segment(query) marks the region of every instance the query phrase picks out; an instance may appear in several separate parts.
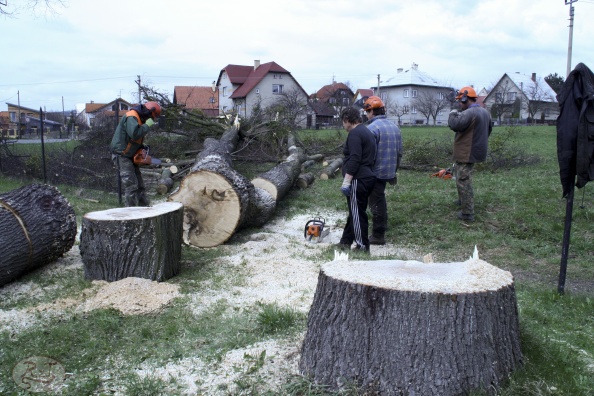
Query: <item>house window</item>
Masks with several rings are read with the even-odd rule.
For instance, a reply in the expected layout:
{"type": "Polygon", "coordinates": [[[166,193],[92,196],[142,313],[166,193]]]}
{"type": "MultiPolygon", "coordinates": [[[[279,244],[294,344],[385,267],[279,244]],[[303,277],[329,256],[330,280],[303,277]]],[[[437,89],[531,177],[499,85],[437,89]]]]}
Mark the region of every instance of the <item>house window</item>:
{"type": "Polygon", "coordinates": [[[227,96],[227,87],[223,87],[223,96],[227,96]]]}
{"type": "Polygon", "coordinates": [[[385,92],[381,92],[380,94],[380,98],[385,102],[387,99],[387,93],[385,92]]]}
{"type": "Polygon", "coordinates": [[[444,98],[444,94],[443,92],[439,92],[439,100],[443,100],[444,98]]]}
{"type": "Polygon", "coordinates": [[[347,105],[348,107],[349,103],[349,99],[347,98],[343,98],[342,101],[343,105],[347,105]]]}
{"type": "Polygon", "coordinates": [[[275,94],[282,94],[283,92],[283,85],[277,84],[273,84],[272,89],[272,93],[275,94]]]}
{"type": "Polygon", "coordinates": [[[16,112],[10,112],[10,121],[12,122],[16,122],[17,117],[16,116],[16,112]]]}
{"type": "Polygon", "coordinates": [[[412,98],[416,98],[417,96],[417,90],[412,90],[412,98]]]}
{"type": "Polygon", "coordinates": [[[129,110],[129,109],[128,105],[122,103],[121,106],[121,110],[129,110]]]}
{"type": "Polygon", "coordinates": [[[255,92],[256,94],[260,94],[260,90],[258,87],[255,92]]]}
{"type": "Polygon", "coordinates": [[[404,97],[407,98],[409,97],[409,91],[410,90],[406,89],[404,91],[404,97]]]}
{"type": "Polygon", "coordinates": [[[515,101],[517,92],[508,92],[508,97],[508,101],[515,101]]]}
{"type": "Polygon", "coordinates": [[[215,99],[212,95],[209,99],[209,103],[215,103],[215,99]]]}
{"type": "Polygon", "coordinates": [[[497,92],[496,95],[496,101],[501,102],[503,97],[502,94],[503,93],[497,92]]]}
{"type": "Polygon", "coordinates": [[[416,106],[412,106],[411,111],[412,114],[416,114],[417,112],[416,106]]]}
{"type": "Polygon", "coordinates": [[[409,107],[405,105],[404,107],[403,105],[403,114],[405,114],[409,113],[409,107]]]}
{"type": "Polygon", "coordinates": [[[332,97],[330,98],[329,99],[329,103],[334,104],[336,103],[336,99],[332,97]]]}

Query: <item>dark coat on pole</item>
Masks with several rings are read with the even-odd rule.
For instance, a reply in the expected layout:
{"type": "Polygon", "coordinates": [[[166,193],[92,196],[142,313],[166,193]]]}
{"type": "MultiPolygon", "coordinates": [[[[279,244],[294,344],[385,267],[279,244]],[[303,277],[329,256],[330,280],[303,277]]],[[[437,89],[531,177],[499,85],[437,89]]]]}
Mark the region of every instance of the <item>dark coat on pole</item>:
{"type": "Polygon", "coordinates": [[[580,62],[569,75],[557,97],[560,107],[560,113],[557,119],[557,151],[560,170],[560,175],[563,192],[563,198],[567,196],[574,185],[579,188],[583,187],[589,181],[594,180],[594,75],[590,69],[580,62]]]}

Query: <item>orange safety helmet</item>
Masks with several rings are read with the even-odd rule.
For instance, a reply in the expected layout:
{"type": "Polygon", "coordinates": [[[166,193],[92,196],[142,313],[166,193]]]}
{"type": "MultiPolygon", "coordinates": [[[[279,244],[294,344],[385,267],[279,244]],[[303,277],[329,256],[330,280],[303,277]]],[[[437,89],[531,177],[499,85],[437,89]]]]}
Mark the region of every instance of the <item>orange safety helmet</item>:
{"type": "Polygon", "coordinates": [[[465,103],[466,102],[468,97],[474,98],[478,97],[473,87],[469,86],[466,86],[462,88],[457,92],[456,100],[458,100],[463,103],[465,103]]]}
{"type": "Polygon", "coordinates": [[[382,100],[377,96],[369,96],[365,101],[363,107],[363,109],[367,111],[368,110],[373,109],[380,108],[384,107],[384,104],[382,100]]]}
{"type": "Polygon", "coordinates": [[[153,101],[148,102],[143,105],[147,108],[146,109],[150,111],[152,115],[152,118],[155,120],[160,117],[161,113],[161,107],[158,103],[153,101]]]}

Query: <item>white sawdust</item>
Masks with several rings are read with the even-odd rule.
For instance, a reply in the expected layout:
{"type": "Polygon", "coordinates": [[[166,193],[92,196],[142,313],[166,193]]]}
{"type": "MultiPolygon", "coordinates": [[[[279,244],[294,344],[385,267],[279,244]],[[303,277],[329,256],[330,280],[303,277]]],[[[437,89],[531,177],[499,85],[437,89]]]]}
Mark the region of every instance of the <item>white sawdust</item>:
{"type": "MultiPolygon", "coordinates": [[[[251,235],[246,243],[226,245],[229,255],[218,259],[216,265],[231,276],[233,272],[246,274],[238,284],[221,291],[219,287],[210,289],[207,284],[189,295],[191,310],[197,315],[221,299],[233,309],[252,307],[256,302],[273,303],[307,312],[312,301],[322,260],[322,253],[329,246],[339,242],[342,230],[337,224],[344,224],[346,213],[325,213],[325,228],[330,233],[319,243],[306,241],[304,237],[304,226],[311,216],[301,215],[290,219],[278,218],[264,226],[260,232],[251,235]]],[[[183,394],[191,395],[198,394],[210,395],[227,394],[237,386],[233,383],[248,371],[256,358],[264,352],[265,358],[257,373],[270,389],[274,389],[290,374],[297,374],[297,365],[302,334],[293,340],[270,340],[252,345],[248,347],[231,351],[219,363],[206,363],[195,357],[172,362],[160,367],[147,365],[138,369],[139,375],[157,376],[167,380],[173,377],[184,389],[183,394]]],[[[115,282],[96,281],[77,298],[66,298],[26,308],[0,309],[0,331],[6,330],[15,333],[59,315],[70,315],[95,309],[109,307],[120,310],[123,314],[141,314],[157,311],[180,294],[176,284],[165,282],[160,283],[138,278],[128,278],[115,282]]],[[[0,299],[15,299],[36,295],[42,297],[46,291],[33,282],[16,282],[0,287],[0,299]]],[[[64,257],[40,270],[44,273],[63,273],[67,276],[73,276],[71,270],[81,271],[82,263],[76,244],[64,257]]],[[[377,258],[390,255],[417,259],[423,256],[419,253],[398,248],[393,243],[382,246],[372,246],[371,255],[377,258]]]]}

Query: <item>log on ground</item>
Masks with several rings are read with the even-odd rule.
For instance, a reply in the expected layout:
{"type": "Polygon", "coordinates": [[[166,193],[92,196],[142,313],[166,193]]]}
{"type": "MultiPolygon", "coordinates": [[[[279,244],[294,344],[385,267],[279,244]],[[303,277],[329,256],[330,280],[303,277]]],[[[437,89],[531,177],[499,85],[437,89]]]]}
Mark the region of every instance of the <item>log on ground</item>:
{"type": "Polygon", "coordinates": [[[312,185],[314,183],[315,179],[314,175],[311,173],[303,173],[299,175],[297,179],[296,184],[300,189],[305,189],[312,185]]]}
{"type": "Polygon", "coordinates": [[[38,184],[31,184],[0,195],[0,286],[9,282],[24,274],[54,261],[70,250],[74,244],[77,231],[75,212],[68,201],[57,188],[48,185],[38,184]]]}
{"type": "Polygon", "coordinates": [[[414,261],[335,261],[322,265],[317,288],[309,315],[307,333],[302,346],[300,369],[303,374],[335,390],[354,385],[373,394],[460,395],[479,389],[488,392],[498,389],[508,376],[522,361],[517,306],[513,278],[509,272],[503,271],[477,258],[473,258],[463,263],[422,263],[414,261]]]}
{"type": "Polygon", "coordinates": [[[320,177],[321,180],[327,180],[331,178],[334,178],[343,164],[343,159],[341,158],[337,158],[329,163],[321,172],[320,177]]]}
{"type": "Polygon", "coordinates": [[[87,213],[83,217],[80,241],[80,252],[84,265],[85,277],[89,279],[104,280],[111,282],[130,277],[136,277],[158,281],[163,281],[177,275],[181,268],[181,256],[183,213],[183,205],[176,202],[168,202],[149,207],[135,207],[119,208],[87,213]]]}
{"type": "Polygon", "coordinates": [[[307,160],[303,150],[295,146],[289,147],[289,156],[282,162],[270,170],[259,175],[251,181],[255,187],[261,188],[268,192],[278,203],[289,191],[293,186],[301,171],[301,164],[307,160]]]}

